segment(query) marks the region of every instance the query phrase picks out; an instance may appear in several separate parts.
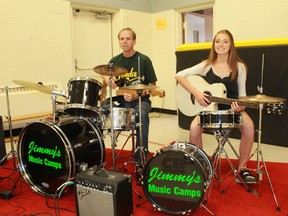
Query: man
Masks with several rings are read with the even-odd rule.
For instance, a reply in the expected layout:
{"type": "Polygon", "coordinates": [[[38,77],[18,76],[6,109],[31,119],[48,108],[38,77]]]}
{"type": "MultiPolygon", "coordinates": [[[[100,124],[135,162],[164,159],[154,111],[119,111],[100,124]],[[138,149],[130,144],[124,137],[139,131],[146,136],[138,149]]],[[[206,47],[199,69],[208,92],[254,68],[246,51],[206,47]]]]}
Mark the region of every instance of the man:
{"type": "MultiPolygon", "coordinates": [[[[152,62],[149,57],[139,52],[134,49],[134,45],[136,44],[136,33],[130,28],[124,28],[119,32],[118,37],[120,47],[123,52],[116,56],[111,59],[109,63],[111,63],[115,66],[119,66],[124,68],[128,70],[128,73],[121,75],[117,77],[113,77],[111,84],[112,88],[114,89],[118,87],[129,86],[139,84],[154,86],[156,85],[157,78],[154,70],[152,62]]],[[[149,96],[146,91],[143,91],[138,94],[124,93],[124,95],[116,98],[121,107],[128,108],[134,108],[139,123],[139,94],[141,97],[141,116],[142,124],[140,128],[142,129],[142,142],[144,150],[148,151],[148,144],[149,122],[149,113],[151,109],[151,102],[149,96]]],[[[134,155],[136,176],[139,177],[141,176],[143,167],[145,164],[141,163],[140,152],[139,149],[134,155]]],[[[136,143],[136,147],[139,147],[141,136],[140,138],[139,127],[136,132],[137,136],[136,143]]],[[[109,86],[109,76],[102,76],[106,84],[109,86]]]]}

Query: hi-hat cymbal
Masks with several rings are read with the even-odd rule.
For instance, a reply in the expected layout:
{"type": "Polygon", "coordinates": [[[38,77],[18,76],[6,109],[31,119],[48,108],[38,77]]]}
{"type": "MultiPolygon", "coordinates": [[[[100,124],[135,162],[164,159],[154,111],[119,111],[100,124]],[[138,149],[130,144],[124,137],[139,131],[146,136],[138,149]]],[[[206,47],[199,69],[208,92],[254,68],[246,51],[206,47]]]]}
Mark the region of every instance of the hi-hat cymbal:
{"type": "Polygon", "coordinates": [[[30,89],[36,90],[40,92],[48,94],[52,94],[53,93],[53,89],[44,85],[39,83],[35,83],[27,81],[15,80],[13,80],[13,82],[19,85],[27,88],[30,89]]]}
{"type": "Polygon", "coordinates": [[[130,86],[125,86],[121,88],[119,88],[124,90],[126,89],[129,90],[146,90],[158,88],[158,86],[153,86],[141,84],[138,84],[130,86]]]}
{"type": "Polygon", "coordinates": [[[94,69],[95,72],[101,75],[108,76],[118,76],[123,74],[128,73],[128,70],[124,68],[119,66],[103,65],[98,65],[100,66],[96,66],[94,69]]]}
{"type": "Polygon", "coordinates": [[[252,96],[248,96],[242,97],[239,99],[246,101],[254,102],[265,103],[273,103],[282,102],[286,100],[283,98],[274,97],[263,95],[265,94],[259,94],[252,96]]]}

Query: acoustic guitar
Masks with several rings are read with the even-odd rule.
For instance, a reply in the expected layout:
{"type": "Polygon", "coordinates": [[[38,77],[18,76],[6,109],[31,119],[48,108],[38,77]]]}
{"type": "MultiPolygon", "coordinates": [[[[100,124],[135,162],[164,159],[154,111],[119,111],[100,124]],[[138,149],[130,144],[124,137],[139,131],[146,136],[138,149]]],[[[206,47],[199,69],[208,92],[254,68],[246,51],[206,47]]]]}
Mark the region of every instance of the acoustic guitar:
{"type": "MultiPolygon", "coordinates": [[[[227,97],[227,93],[225,85],[221,83],[217,83],[211,84],[207,83],[201,76],[196,75],[192,75],[187,77],[188,80],[195,88],[208,94],[208,98],[211,103],[205,109],[205,111],[217,111],[217,104],[223,104],[230,105],[234,101],[238,103],[238,105],[243,106],[250,108],[259,109],[259,102],[254,102],[246,101],[239,99],[225,98],[227,97]]],[[[179,109],[184,115],[189,116],[195,116],[200,112],[204,110],[204,108],[196,101],[194,96],[189,92],[181,85],[178,83],[176,87],[176,101],[179,109]]],[[[283,103],[268,103],[263,105],[269,112],[278,113],[282,112],[284,105],[283,103]]]]}

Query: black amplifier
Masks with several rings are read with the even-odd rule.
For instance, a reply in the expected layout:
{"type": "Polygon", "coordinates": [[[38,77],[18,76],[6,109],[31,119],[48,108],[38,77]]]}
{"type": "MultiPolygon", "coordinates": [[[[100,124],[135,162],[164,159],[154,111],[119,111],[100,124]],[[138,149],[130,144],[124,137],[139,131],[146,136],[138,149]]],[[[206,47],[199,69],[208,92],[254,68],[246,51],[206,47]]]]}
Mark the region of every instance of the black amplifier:
{"type": "Polygon", "coordinates": [[[106,170],[102,169],[89,168],[88,170],[77,173],[75,180],[75,191],[76,199],[77,215],[82,216],[131,216],[133,212],[132,185],[132,179],[131,175],[127,175],[120,173],[106,170]]]}

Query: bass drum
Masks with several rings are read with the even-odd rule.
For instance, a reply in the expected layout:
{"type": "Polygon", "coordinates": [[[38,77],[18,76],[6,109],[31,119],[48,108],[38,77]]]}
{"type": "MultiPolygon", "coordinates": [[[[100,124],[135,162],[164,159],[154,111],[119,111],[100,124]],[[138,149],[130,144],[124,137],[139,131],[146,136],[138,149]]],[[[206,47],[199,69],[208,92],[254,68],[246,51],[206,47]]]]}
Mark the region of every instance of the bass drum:
{"type": "Polygon", "coordinates": [[[77,172],[88,168],[95,165],[101,165],[105,158],[105,147],[100,130],[89,119],[77,119],[69,117],[58,120],[60,121],[56,123],[48,120],[44,120],[27,125],[21,132],[19,138],[18,150],[19,168],[24,178],[33,190],[44,196],[54,196],[61,185],[66,182],[73,180],[77,172]]]}
{"type": "Polygon", "coordinates": [[[175,143],[162,150],[157,152],[155,156],[149,160],[143,170],[143,189],[148,201],[151,202],[154,207],[159,210],[169,214],[187,214],[197,207],[203,200],[206,190],[212,181],[213,173],[212,165],[206,153],[194,145],[189,143],[183,143],[175,142],[175,143]]]}

